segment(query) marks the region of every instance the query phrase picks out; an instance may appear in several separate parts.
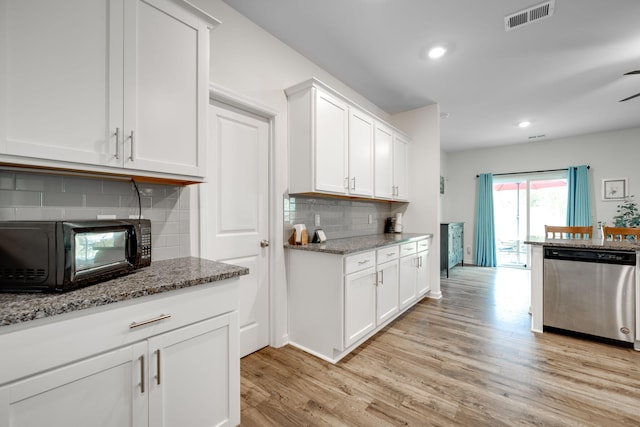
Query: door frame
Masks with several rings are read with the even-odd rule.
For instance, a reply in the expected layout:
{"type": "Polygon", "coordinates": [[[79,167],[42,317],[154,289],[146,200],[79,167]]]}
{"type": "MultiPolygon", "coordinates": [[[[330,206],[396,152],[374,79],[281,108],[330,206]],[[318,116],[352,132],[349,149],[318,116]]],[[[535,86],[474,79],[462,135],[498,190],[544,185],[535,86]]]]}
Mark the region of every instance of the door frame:
{"type": "MultiPolygon", "coordinates": [[[[277,224],[277,206],[274,200],[275,190],[275,120],[278,115],[277,111],[246,96],[214,83],[209,83],[209,91],[208,106],[214,101],[256,116],[268,122],[268,193],[267,197],[269,217],[268,224],[268,240],[272,243],[269,248],[268,261],[268,293],[269,297],[268,308],[269,346],[276,346],[278,342],[276,335],[276,319],[274,314],[276,305],[274,287],[276,270],[275,266],[276,258],[273,243],[278,229],[277,224]]],[[[198,197],[199,213],[198,217],[199,229],[198,249],[200,254],[204,253],[203,242],[199,235],[205,234],[207,227],[206,216],[203,208],[206,197],[199,186],[198,197]]]]}

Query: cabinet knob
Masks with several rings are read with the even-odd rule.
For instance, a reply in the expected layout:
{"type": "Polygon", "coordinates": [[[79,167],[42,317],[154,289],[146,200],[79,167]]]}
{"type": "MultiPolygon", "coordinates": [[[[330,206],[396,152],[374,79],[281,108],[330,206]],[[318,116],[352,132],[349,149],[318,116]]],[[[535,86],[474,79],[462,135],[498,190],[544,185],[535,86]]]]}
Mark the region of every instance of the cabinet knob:
{"type": "Polygon", "coordinates": [[[263,248],[269,247],[270,246],[270,242],[267,240],[263,240],[260,242],[260,246],[263,248]]]}

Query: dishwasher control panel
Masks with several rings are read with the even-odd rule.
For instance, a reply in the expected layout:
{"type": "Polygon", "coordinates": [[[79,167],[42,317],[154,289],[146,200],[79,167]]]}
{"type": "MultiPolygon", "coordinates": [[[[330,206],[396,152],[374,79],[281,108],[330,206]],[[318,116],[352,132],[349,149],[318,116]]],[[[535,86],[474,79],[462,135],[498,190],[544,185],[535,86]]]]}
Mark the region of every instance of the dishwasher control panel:
{"type": "Polygon", "coordinates": [[[572,261],[599,262],[626,265],[636,265],[636,252],[603,250],[591,249],[559,248],[554,247],[544,247],[544,259],[554,259],[572,261]]]}

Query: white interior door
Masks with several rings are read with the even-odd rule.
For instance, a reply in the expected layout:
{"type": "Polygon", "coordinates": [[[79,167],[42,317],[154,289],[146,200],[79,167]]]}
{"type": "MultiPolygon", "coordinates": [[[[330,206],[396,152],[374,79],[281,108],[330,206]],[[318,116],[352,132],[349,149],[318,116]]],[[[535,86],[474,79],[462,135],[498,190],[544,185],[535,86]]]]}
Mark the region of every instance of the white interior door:
{"type": "Polygon", "coordinates": [[[269,123],[263,119],[213,101],[209,108],[209,142],[207,148],[207,183],[201,185],[203,217],[201,241],[203,257],[219,261],[249,267],[250,273],[240,278],[239,322],[240,326],[240,357],[244,356],[269,344],[269,277],[268,266],[269,248],[262,245],[268,241],[269,207],[268,203],[269,163],[269,123]]]}

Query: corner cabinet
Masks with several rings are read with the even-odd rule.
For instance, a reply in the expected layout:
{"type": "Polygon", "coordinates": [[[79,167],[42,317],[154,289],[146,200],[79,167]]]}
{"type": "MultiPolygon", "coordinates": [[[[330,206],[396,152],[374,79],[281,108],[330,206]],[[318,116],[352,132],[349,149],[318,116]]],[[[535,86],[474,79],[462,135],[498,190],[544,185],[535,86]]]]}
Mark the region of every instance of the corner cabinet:
{"type": "Polygon", "coordinates": [[[285,90],[288,100],[289,144],[289,194],[315,193],[340,196],[408,201],[407,180],[407,137],[319,81],[312,79],[285,90]],[[388,147],[378,140],[379,129],[385,129],[389,136],[388,147]],[[394,138],[398,141],[398,148],[394,148],[394,138]]]}
{"type": "Polygon", "coordinates": [[[421,270],[423,256],[425,265],[431,238],[400,245],[396,244],[377,249],[346,255],[292,249],[288,251],[289,309],[289,334],[290,344],[332,363],[337,362],[425,296],[430,287],[426,270],[421,270]],[[401,247],[413,247],[411,254],[401,255],[401,247]]]}
{"type": "Polygon", "coordinates": [[[445,272],[447,277],[449,277],[449,270],[459,264],[464,265],[464,223],[460,222],[455,223],[442,223],[440,229],[440,270],[445,272]]]}
{"type": "Polygon", "coordinates": [[[0,425],[10,427],[33,427],[46,425],[51,427],[101,425],[122,427],[187,425],[192,426],[237,425],[240,421],[239,334],[237,303],[237,283],[215,285],[202,285],[201,289],[191,288],[154,296],[139,298],[140,302],[118,303],[106,310],[87,309],[82,316],[72,317],[65,316],[26,330],[0,335],[4,347],[30,342],[30,346],[15,347],[15,353],[3,359],[5,369],[10,370],[0,380],[1,385],[8,375],[18,378],[0,386],[0,425]]]}
{"type": "Polygon", "coordinates": [[[168,178],[175,176],[204,177],[209,68],[209,31],[219,22],[183,1],[171,0],[105,0],[44,2],[35,7],[31,3],[18,0],[0,0],[0,11],[6,23],[0,31],[0,55],[3,65],[0,70],[0,98],[4,104],[0,110],[0,160],[6,163],[107,173],[133,174],[138,170],[144,175],[168,178]]]}

